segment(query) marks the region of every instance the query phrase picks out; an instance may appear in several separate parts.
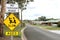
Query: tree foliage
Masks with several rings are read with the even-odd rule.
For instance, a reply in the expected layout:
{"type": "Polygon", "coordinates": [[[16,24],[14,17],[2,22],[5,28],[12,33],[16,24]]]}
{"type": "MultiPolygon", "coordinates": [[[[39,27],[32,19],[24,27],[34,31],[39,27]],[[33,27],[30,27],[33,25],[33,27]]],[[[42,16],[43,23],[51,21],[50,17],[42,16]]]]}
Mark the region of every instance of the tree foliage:
{"type": "Polygon", "coordinates": [[[23,8],[25,5],[26,7],[29,2],[33,2],[33,0],[6,0],[11,3],[13,2],[17,2],[19,6],[19,8],[23,8]]]}
{"type": "Polygon", "coordinates": [[[42,21],[46,21],[46,17],[44,16],[42,16],[37,18],[39,19],[37,20],[42,21]]]}
{"type": "Polygon", "coordinates": [[[34,20],[37,21],[45,21],[52,20],[56,20],[58,19],[51,18],[47,18],[44,16],[40,16],[42,17],[37,17],[39,18],[34,20]]]}
{"type": "Polygon", "coordinates": [[[18,2],[19,6],[19,8],[23,8],[25,5],[26,7],[29,2],[33,2],[33,0],[16,0],[14,1],[18,2]]]}

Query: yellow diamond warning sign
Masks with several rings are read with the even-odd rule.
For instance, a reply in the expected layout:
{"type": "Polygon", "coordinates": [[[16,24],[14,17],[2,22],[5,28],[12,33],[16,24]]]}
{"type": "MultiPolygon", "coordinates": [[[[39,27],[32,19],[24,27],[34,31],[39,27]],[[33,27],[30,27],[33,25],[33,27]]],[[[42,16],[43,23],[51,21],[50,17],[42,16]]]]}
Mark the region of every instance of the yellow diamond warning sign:
{"type": "Polygon", "coordinates": [[[15,26],[16,28],[17,26],[20,22],[20,21],[14,14],[10,14],[4,21],[4,23],[10,30],[14,30],[15,26]]]}

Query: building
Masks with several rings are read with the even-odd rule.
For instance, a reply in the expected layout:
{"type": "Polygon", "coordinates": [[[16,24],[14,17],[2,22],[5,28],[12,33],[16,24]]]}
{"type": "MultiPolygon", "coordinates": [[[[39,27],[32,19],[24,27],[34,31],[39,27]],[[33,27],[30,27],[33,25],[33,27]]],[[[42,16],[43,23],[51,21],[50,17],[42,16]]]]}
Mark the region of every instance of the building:
{"type": "Polygon", "coordinates": [[[41,24],[52,26],[53,25],[57,25],[60,21],[60,20],[49,20],[44,22],[41,24]]]}

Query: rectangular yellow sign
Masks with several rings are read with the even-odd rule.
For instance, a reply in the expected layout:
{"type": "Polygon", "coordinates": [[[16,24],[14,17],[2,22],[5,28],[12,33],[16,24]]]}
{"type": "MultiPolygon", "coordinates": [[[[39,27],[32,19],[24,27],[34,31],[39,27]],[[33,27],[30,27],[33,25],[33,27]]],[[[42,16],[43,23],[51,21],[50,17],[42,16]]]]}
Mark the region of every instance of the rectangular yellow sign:
{"type": "Polygon", "coordinates": [[[5,32],[5,35],[8,36],[18,36],[19,34],[19,32],[5,32]]]}

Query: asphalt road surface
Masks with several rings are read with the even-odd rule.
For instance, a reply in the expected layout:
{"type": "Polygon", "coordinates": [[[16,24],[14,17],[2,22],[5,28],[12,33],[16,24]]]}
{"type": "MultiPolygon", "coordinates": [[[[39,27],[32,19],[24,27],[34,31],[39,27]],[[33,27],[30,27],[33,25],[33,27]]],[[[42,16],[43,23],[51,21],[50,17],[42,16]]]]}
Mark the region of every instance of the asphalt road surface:
{"type": "Polygon", "coordinates": [[[27,40],[60,40],[60,35],[58,34],[53,33],[46,30],[41,29],[36,27],[26,26],[26,29],[24,31],[25,37],[26,35],[27,40]]]}

